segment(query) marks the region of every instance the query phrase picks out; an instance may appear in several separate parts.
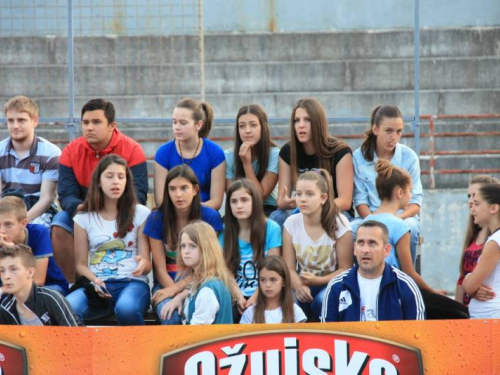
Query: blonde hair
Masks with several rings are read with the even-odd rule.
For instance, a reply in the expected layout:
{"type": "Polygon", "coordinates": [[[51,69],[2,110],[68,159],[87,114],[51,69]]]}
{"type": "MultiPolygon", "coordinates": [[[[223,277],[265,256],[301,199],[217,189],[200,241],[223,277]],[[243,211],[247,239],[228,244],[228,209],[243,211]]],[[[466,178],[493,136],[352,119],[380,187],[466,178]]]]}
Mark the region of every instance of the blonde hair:
{"type": "Polygon", "coordinates": [[[234,294],[231,281],[232,277],[228,269],[214,229],[207,223],[197,220],[184,227],[179,234],[177,257],[177,264],[180,270],[186,270],[190,268],[184,262],[182,258],[181,245],[181,239],[183,234],[187,234],[191,240],[198,246],[201,257],[199,266],[192,273],[194,280],[193,289],[198,289],[203,283],[212,278],[218,278],[230,289],[234,299],[234,294]]]}
{"type": "Polygon", "coordinates": [[[12,98],[5,104],[4,108],[4,112],[7,117],[7,112],[13,110],[18,112],[27,113],[32,119],[39,116],[39,110],[37,105],[34,101],[29,98],[25,96],[17,96],[12,98]]]}
{"type": "Polygon", "coordinates": [[[21,198],[14,196],[7,196],[0,199],[0,216],[8,214],[15,214],[18,221],[21,221],[27,218],[27,208],[25,202],[21,198]]]}

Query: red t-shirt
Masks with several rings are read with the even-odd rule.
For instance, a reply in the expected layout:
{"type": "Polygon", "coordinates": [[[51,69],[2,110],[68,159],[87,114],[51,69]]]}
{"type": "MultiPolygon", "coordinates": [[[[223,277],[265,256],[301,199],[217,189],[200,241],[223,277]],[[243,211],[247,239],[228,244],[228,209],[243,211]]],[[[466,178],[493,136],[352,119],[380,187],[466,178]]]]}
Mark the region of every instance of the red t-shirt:
{"type": "MultiPolygon", "coordinates": [[[[484,246],[484,244],[476,244],[475,240],[464,250],[463,265],[464,275],[459,277],[457,284],[461,285],[466,275],[472,272],[475,268],[484,246]]],[[[468,306],[470,299],[466,294],[464,294],[463,301],[464,305],[468,306]]]]}

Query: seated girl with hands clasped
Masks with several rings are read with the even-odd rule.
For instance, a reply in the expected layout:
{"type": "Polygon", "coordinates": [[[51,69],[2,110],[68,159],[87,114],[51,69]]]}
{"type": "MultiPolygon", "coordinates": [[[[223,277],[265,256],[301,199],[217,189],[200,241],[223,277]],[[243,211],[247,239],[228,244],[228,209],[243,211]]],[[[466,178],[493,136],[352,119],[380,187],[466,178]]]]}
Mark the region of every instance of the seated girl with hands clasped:
{"type": "Polygon", "coordinates": [[[144,325],[144,315],[150,304],[150,291],[146,276],[151,270],[148,238],[143,233],[144,225],[150,212],[148,208],[137,203],[132,174],[124,159],[115,154],[104,156],[93,172],[88,193],[81,209],[74,217],[76,268],[77,274],[86,278],[93,283],[98,298],[86,289],[79,288],[67,296],[67,300],[80,319],[89,319],[102,317],[114,311],[119,325],[144,325]],[[101,300],[96,304],[96,299],[101,300]]]}
{"type": "Polygon", "coordinates": [[[320,316],[323,298],[327,284],[333,277],[353,266],[353,250],[352,231],[347,219],[339,210],[334,201],[331,177],[327,170],[317,169],[302,174],[297,181],[296,194],[296,204],[301,212],[291,216],[285,221],[283,235],[283,256],[289,268],[293,288],[300,306],[305,312],[310,320],[318,321],[320,316]]]}
{"type": "Polygon", "coordinates": [[[263,108],[255,104],[242,106],[239,111],[236,118],[235,139],[234,147],[225,151],[226,163],[226,191],[234,181],[242,178],[246,178],[254,183],[262,198],[264,206],[264,212],[267,216],[277,208],[276,197],[277,199],[277,190],[279,150],[271,139],[267,116],[263,108]]]}
{"type": "MultiPolygon", "coordinates": [[[[177,263],[179,267],[179,271],[191,274],[193,281],[190,291],[185,290],[175,297],[172,303],[185,301],[183,312],[184,323],[193,325],[198,324],[233,324],[232,303],[233,299],[231,289],[234,282],[227,267],[215,232],[211,226],[201,221],[197,221],[188,225],[181,231],[179,239],[179,246],[177,263]]],[[[180,310],[182,305],[180,303],[175,306],[180,310]]]]}
{"type": "Polygon", "coordinates": [[[463,287],[465,292],[472,297],[469,306],[469,311],[471,318],[482,319],[495,319],[500,318],[500,184],[496,183],[481,186],[475,195],[472,207],[471,212],[474,217],[474,223],[482,227],[487,227],[491,233],[486,241],[481,255],[474,270],[466,276],[463,281],[463,287]],[[493,298],[479,300],[476,295],[484,286],[488,287],[493,294],[493,298]]]}
{"type": "Polygon", "coordinates": [[[264,216],[261,196],[256,187],[250,180],[242,179],[233,183],[227,193],[225,221],[224,231],[219,234],[219,243],[223,248],[228,267],[235,279],[238,286],[236,291],[239,295],[238,300],[238,306],[240,313],[256,302],[258,291],[258,277],[257,266],[267,255],[280,255],[282,242],[281,227],[272,220],[268,219],[264,216]]]}
{"type": "Polygon", "coordinates": [[[305,322],[307,318],[300,307],[294,303],[293,296],[293,291],[291,285],[291,280],[287,265],[283,258],[279,256],[269,256],[260,263],[258,268],[259,280],[259,291],[256,304],[249,307],[244,313],[241,319],[240,323],[244,324],[255,323],[264,323],[268,324],[279,323],[294,323],[305,322]]]}
{"type": "Polygon", "coordinates": [[[165,187],[163,191],[162,204],[152,212],[147,221],[144,232],[149,238],[153,258],[154,274],[154,282],[152,302],[156,312],[163,325],[169,325],[182,324],[181,318],[175,309],[168,309],[167,303],[177,294],[184,290],[188,284],[192,281],[190,277],[183,279],[177,278],[177,252],[179,233],[186,225],[195,220],[202,220],[211,225],[216,232],[222,231],[222,221],[218,212],[211,208],[201,204],[199,184],[195,174],[191,168],[185,165],[179,165],[170,170],[165,181],[165,187]]]}

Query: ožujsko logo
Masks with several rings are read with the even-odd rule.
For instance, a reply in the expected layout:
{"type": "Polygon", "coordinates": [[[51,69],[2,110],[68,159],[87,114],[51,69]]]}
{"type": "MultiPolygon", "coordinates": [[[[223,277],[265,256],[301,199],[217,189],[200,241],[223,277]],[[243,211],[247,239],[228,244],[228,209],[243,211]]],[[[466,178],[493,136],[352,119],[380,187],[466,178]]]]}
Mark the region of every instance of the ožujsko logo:
{"type": "Polygon", "coordinates": [[[0,341],[0,375],[28,375],[28,369],[26,351],[23,347],[0,341]]]}
{"type": "Polygon", "coordinates": [[[309,330],[299,330],[295,331],[271,331],[255,332],[245,335],[232,336],[216,340],[209,341],[184,348],[162,355],[160,375],[172,374],[203,375],[220,374],[239,375],[248,374],[255,375],[259,374],[280,375],[317,374],[357,375],[366,374],[404,375],[423,374],[421,354],[419,349],[367,336],[334,332],[309,330]]]}

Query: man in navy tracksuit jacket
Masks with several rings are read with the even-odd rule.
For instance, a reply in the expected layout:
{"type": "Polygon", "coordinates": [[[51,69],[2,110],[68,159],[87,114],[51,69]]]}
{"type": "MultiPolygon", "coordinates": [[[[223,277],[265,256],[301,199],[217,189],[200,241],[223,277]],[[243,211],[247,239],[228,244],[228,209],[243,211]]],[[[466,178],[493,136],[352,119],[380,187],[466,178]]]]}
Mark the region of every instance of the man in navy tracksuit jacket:
{"type": "Polygon", "coordinates": [[[370,320],[374,321],[389,320],[425,320],[425,308],[421,294],[416,284],[407,274],[385,263],[385,257],[389,254],[391,247],[388,243],[388,231],[383,223],[372,221],[366,221],[358,229],[355,247],[355,253],[358,264],[349,270],[345,271],[334,278],[328,284],[323,302],[322,313],[320,318],[322,322],[351,321],[361,321],[370,320]]]}

